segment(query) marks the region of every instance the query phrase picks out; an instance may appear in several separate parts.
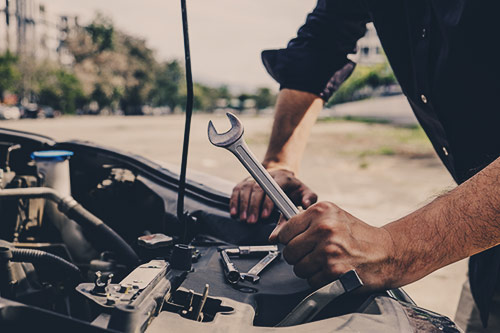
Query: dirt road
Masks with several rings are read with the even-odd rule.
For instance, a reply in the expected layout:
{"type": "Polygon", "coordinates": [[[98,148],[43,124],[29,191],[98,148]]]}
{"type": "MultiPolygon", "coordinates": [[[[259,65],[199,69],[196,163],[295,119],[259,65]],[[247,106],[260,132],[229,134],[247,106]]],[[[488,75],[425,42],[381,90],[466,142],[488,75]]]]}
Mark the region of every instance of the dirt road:
{"type": "MultiPolygon", "coordinates": [[[[368,223],[379,226],[402,216],[421,206],[444,191],[453,187],[453,181],[434,153],[423,132],[417,128],[395,128],[388,125],[341,121],[324,121],[315,126],[302,164],[301,179],[317,192],[321,200],[331,201],[368,223]]],[[[87,140],[142,155],[156,161],[178,165],[180,160],[184,117],[178,115],[160,117],[65,117],[57,119],[12,121],[1,122],[0,127],[11,128],[44,134],[59,140],[79,139],[87,140]]],[[[193,118],[192,136],[190,150],[190,168],[234,182],[248,176],[243,168],[227,151],[211,146],[207,140],[206,129],[208,120],[214,118],[216,127],[222,130],[230,126],[224,117],[196,114],[193,118]]],[[[419,305],[453,318],[460,291],[466,272],[466,262],[462,261],[440,270],[405,288],[419,305]]],[[[260,159],[264,155],[272,121],[271,117],[242,117],[248,144],[260,159]]]]}

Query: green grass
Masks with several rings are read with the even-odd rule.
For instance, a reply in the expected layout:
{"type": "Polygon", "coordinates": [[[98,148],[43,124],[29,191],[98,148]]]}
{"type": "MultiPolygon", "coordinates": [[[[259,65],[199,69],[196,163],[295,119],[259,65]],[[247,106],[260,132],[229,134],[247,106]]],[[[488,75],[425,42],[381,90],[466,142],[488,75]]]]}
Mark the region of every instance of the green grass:
{"type": "Polygon", "coordinates": [[[372,118],[368,117],[346,116],[342,117],[329,117],[321,118],[317,121],[322,122],[331,122],[348,121],[364,123],[371,124],[390,124],[390,121],[386,119],[372,118]]]}

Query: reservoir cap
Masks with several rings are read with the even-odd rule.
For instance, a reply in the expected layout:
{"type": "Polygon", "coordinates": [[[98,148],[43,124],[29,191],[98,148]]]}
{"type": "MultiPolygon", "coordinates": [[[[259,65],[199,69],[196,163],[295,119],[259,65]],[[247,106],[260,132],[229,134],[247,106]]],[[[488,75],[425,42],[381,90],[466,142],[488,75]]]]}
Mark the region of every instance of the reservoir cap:
{"type": "Polygon", "coordinates": [[[39,151],[33,152],[30,157],[36,161],[63,161],[74,155],[75,154],[71,151],[61,150],[51,150],[47,151],[39,151]]]}

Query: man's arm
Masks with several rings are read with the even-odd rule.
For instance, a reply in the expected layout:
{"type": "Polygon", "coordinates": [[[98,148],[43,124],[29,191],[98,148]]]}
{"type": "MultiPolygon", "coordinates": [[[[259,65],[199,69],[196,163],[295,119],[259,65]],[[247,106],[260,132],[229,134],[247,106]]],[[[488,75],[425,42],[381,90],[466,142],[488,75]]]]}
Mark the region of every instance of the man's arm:
{"type": "Polygon", "coordinates": [[[355,268],[366,286],[371,289],[379,289],[399,287],[415,281],[444,266],[492,247],[500,243],[500,157],[482,171],[447,194],[440,197],[408,216],[379,228],[368,225],[333,204],[322,202],[312,206],[304,212],[282,224],[274,231],[270,238],[286,245],[283,255],[288,262],[293,265],[295,273],[300,277],[307,278],[310,284],[317,287],[336,279],[339,275],[355,268]]]}
{"type": "MultiPolygon", "coordinates": [[[[270,172],[277,182],[290,196],[295,203],[308,207],[317,200],[317,196],[306,186],[295,177],[298,172],[302,157],[311,128],[315,122],[324,102],[315,94],[288,89],[282,89],[278,96],[272,132],[267,152],[263,164],[270,172]]],[[[252,179],[248,178],[235,187],[230,201],[230,212],[232,216],[237,217],[250,223],[256,223],[259,217],[268,218],[273,208],[273,203],[264,193],[260,186],[252,179]]]]}
{"type": "MultiPolygon", "coordinates": [[[[281,86],[269,148],[263,163],[277,182],[297,205],[301,205],[305,208],[316,201],[316,195],[295,177],[299,167],[310,129],[323,105],[323,101],[328,99],[340,85],[353,71],[355,64],[346,58],[349,53],[354,53],[357,40],[365,34],[366,24],[370,18],[363,1],[359,0],[344,1],[340,0],[318,0],[316,7],[308,16],[306,22],[299,30],[296,37],[290,41],[285,49],[267,50],[262,52],[262,59],[267,71],[281,86]]],[[[258,185],[252,180],[247,178],[234,188],[230,201],[230,211],[231,215],[249,223],[255,223],[260,218],[268,218],[274,205],[264,194],[258,185]]]]}
{"type": "Polygon", "coordinates": [[[442,196],[415,212],[401,219],[383,227],[391,235],[396,250],[391,259],[399,275],[395,275],[398,285],[408,284],[419,279],[444,266],[488,249],[500,243],[500,158],[497,158],[494,162],[470,179],[447,194],[442,196]]]}
{"type": "Polygon", "coordinates": [[[280,169],[288,170],[296,174],[299,170],[303,154],[306,146],[310,131],[323,107],[324,101],[316,95],[311,93],[288,89],[284,89],[279,92],[276,109],[269,145],[263,163],[267,170],[280,169]]]}

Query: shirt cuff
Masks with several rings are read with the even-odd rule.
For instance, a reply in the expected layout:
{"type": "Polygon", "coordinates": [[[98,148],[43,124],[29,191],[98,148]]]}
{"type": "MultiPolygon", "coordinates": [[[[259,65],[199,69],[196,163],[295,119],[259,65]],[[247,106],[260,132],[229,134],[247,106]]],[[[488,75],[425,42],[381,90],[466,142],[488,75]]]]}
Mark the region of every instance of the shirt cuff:
{"type": "Polygon", "coordinates": [[[344,57],[340,57],[336,59],[323,59],[320,52],[312,53],[305,55],[303,50],[280,49],[278,50],[267,50],[263,51],[261,56],[264,65],[267,71],[280,85],[280,89],[287,88],[316,94],[324,100],[327,101],[339,87],[352,73],[355,67],[355,63],[344,57]]]}

